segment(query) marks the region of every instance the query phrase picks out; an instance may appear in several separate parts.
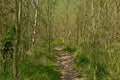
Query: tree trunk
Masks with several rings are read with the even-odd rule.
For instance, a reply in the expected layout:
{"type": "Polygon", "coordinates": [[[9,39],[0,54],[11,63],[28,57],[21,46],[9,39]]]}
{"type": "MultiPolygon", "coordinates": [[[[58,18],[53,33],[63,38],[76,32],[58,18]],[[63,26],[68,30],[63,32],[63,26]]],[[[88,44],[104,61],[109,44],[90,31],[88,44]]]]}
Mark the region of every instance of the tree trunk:
{"type": "Polygon", "coordinates": [[[18,63],[17,59],[19,52],[20,36],[20,26],[21,28],[20,21],[20,14],[21,16],[20,7],[20,1],[19,0],[15,0],[15,7],[16,11],[15,15],[16,19],[15,18],[16,24],[16,30],[15,39],[14,46],[13,59],[13,78],[14,80],[18,80],[18,63]]]}

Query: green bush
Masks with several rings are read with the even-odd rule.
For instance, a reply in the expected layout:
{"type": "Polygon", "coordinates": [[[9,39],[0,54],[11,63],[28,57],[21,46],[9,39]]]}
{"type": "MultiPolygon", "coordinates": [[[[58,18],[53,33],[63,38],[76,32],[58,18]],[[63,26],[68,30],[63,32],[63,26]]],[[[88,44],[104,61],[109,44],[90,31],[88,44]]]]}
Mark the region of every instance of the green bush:
{"type": "Polygon", "coordinates": [[[64,51],[71,52],[71,53],[75,52],[77,48],[70,46],[63,46],[62,49],[64,51]]]}
{"type": "Polygon", "coordinates": [[[107,67],[106,64],[100,63],[98,63],[96,67],[97,67],[96,72],[96,74],[97,80],[101,80],[107,75],[108,75],[107,67]]]}
{"type": "Polygon", "coordinates": [[[77,67],[78,66],[84,67],[87,66],[90,62],[90,61],[88,57],[84,55],[80,55],[82,56],[78,56],[76,60],[77,67]]]}

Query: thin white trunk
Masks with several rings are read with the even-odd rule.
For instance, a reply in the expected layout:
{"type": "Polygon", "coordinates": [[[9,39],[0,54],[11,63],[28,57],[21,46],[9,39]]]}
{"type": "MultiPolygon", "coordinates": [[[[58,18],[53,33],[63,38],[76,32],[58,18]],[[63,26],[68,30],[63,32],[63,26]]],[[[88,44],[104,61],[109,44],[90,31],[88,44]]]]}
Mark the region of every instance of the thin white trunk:
{"type": "Polygon", "coordinates": [[[35,10],[36,8],[35,13],[35,18],[33,30],[33,36],[32,41],[33,47],[35,45],[36,41],[36,36],[35,38],[36,34],[37,23],[38,11],[38,7],[37,9],[38,5],[38,0],[36,2],[35,10]]]}

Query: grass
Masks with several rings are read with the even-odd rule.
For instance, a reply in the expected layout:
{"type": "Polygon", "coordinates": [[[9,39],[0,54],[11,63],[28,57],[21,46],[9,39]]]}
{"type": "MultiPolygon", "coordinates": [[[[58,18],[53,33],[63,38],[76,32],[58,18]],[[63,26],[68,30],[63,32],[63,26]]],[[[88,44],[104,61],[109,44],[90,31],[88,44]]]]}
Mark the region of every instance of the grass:
{"type": "MultiPolygon", "coordinates": [[[[77,51],[75,51],[73,55],[74,55],[75,59],[76,67],[78,70],[80,75],[81,75],[80,77],[86,78],[88,80],[118,80],[120,79],[119,75],[120,77],[120,64],[119,62],[120,58],[118,60],[118,57],[120,57],[119,53],[119,47],[117,46],[112,47],[106,51],[104,48],[105,47],[98,47],[100,48],[95,47],[94,49],[88,46],[84,45],[85,46],[79,46],[79,50],[78,48],[77,51]],[[119,65],[119,68],[118,66],[119,65]]],[[[97,44],[96,46],[98,46],[97,44]]]]}
{"type": "MultiPolygon", "coordinates": [[[[54,62],[56,57],[54,53],[53,55],[54,52],[52,50],[52,54],[49,54],[45,45],[43,46],[35,46],[37,47],[30,49],[32,50],[27,51],[25,55],[24,56],[24,60],[20,60],[18,65],[18,69],[19,71],[18,76],[19,80],[60,80],[60,75],[58,71],[56,64],[55,66],[55,62],[54,62]]],[[[6,66],[7,66],[6,69],[5,73],[3,73],[0,69],[0,80],[13,80],[12,77],[12,63],[8,62],[6,66]]]]}
{"type": "Polygon", "coordinates": [[[53,79],[59,80],[59,73],[57,71],[57,67],[53,64],[52,63],[50,64],[51,63],[47,64],[49,63],[45,64],[39,64],[41,63],[35,64],[38,62],[34,63],[36,62],[25,61],[27,62],[23,61],[20,65],[20,74],[19,72],[20,77],[19,75],[20,80],[27,80],[25,79],[30,80],[55,80],[53,79]]]}
{"type": "Polygon", "coordinates": [[[72,53],[76,51],[76,48],[71,46],[70,46],[66,45],[68,46],[64,46],[63,45],[62,50],[65,51],[72,53]]]}
{"type": "MultiPolygon", "coordinates": [[[[119,80],[120,78],[120,58],[119,49],[120,51],[120,45],[117,44],[113,46],[106,50],[102,47],[100,45],[99,49],[97,46],[99,45],[94,45],[97,47],[91,48],[91,46],[85,44],[81,46],[77,47],[76,47],[69,45],[62,44],[62,50],[65,51],[72,53],[73,53],[72,55],[74,56],[75,60],[75,64],[76,68],[79,72],[80,76],[78,77],[89,80],[94,80],[95,77],[95,80],[119,80]]],[[[54,51],[51,51],[51,54],[48,53],[48,50],[46,44],[42,44],[40,45],[39,45],[26,52],[26,53],[24,56],[24,60],[19,61],[19,65],[18,63],[19,69],[19,80],[60,80],[60,75],[58,71],[56,64],[55,66],[56,54],[54,54],[54,51]]],[[[3,80],[12,80],[12,63],[8,62],[7,65],[6,72],[3,73],[0,69],[0,79],[3,80]]],[[[61,44],[61,41],[59,40],[55,40],[55,42],[53,42],[53,45],[57,45],[61,44]]]]}

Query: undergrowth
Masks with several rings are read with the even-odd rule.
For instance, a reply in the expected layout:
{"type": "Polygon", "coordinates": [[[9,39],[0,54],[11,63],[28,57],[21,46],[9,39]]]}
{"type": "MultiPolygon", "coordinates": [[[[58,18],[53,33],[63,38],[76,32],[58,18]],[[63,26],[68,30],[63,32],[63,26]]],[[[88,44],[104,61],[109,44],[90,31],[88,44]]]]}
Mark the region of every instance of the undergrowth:
{"type": "MultiPolygon", "coordinates": [[[[21,80],[60,80],[60,75],[58,71],[57,67],[54,62],[56,57],[53,50],[52,53],[53,54],[49,54],[47,50],[48,50],[45,45],[43,46],[37,46],[34,48],[33,48],[25,53],[24,55],[24,59],[23,60],[19,60],[18,67],[19,72],[18,75],[18,79],[21,80]]],[[[8,60],[6,67],[6,71],[4,72],[3,72],[1,67],[0,70],[1,68],[0,73],[0,80],[13,80],[12,73],[12,62],[9,62],[8,60]]]]}

